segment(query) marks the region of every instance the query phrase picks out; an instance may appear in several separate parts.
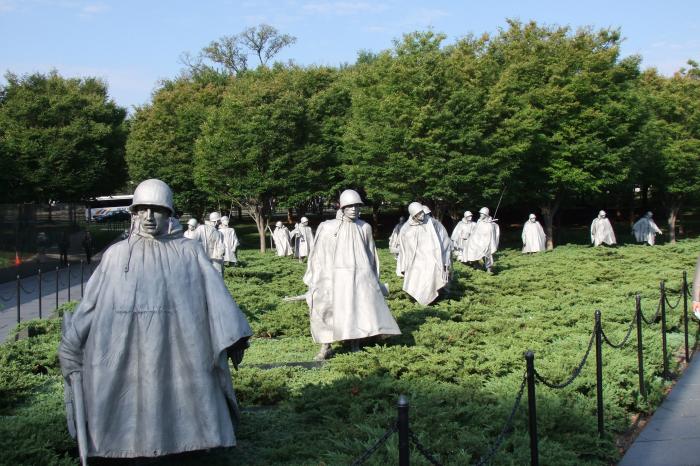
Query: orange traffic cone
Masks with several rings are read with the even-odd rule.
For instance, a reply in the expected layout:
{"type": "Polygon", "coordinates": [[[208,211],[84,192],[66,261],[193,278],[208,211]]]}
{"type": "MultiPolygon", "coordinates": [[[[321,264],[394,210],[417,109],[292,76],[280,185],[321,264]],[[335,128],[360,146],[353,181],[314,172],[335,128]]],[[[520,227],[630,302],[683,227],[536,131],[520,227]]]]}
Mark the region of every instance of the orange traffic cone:
{"type": "Polygon", "coordinates": [[[14,260],[14,265],[17,266],[21,265],[21,260],[17,251],[16,250],[15,262],[14,260]]]}

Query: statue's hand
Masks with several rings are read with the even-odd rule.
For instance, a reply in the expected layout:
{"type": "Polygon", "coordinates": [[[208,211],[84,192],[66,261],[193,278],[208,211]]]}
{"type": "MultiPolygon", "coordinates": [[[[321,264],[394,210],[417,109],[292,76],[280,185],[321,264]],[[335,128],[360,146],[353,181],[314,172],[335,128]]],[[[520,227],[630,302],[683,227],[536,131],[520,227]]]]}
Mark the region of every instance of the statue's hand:
{"type": "Polygon", "coordinates": [[[248,338],[240,340],[226,350],[228,356],[231,360],[234,367],[237,370],[239,366],[243,359],[245,350],[249,347],[248,338]]]}

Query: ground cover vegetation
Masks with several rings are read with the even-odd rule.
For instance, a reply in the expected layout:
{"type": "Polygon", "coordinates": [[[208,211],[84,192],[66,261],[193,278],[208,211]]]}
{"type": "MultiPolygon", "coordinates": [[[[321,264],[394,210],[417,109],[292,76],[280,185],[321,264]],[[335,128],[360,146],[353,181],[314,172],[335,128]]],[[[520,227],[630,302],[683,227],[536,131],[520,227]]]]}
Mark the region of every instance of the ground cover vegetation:
{"type": "MultiPolygon", "coordinates": [[[[428,308],[416,304],[401,289],[401,279],[394,275],[394,259],[380,241],[381,279],[390,285],[388,303],[402,330],[402,335],[366,347],[357,354],[337,344],[337,355],[323,365],[308,364],[317,350],[309,334],[307,304],[282,298],[306,292],[301,279],[306,266],[292,259],[257,253],[255,225],[239,227],[242,241],[253,248],[240,251],[241,266],[226,270],[225,282],[252,324],[255,335],[242,365],[232,376],[243,411],[236,448],[168,459],[154,464],[349,464],[382,434],[395,416],[397,395],[406,394],[411,402],[411,424],[419,439],[447,465],[471,464],[489,450],[508,416],[524,372],[523,351],[534,350],[537,370],[549,380],[563,381],[580,361],[592,332],[594,310],[601,309],[605,332],[615,343],[621,340],[634,313],[634,293],[641,293],[644,313],[649,319],[656,309],[659,281],[667,278],[670,302],[675,302],[682,270],[691,271],[700,246],[700,238],[654,247],[632,245],[615,248],[594,248],[570,243],[547,253],[523,256],[516,247],[499,253],[494,276],[458,264],[448,294],[428,308]]],[[[670,383],[662,379],[660,324],[644,326],[645,375],[649,393],[647,402],[638,393],[635,342],[620,350],[604,347],[604,388],[607,437],[598,440],[595,413],[595,371],[592,357],[579,376],[567,389],[553,391],[538,384],[538,422],[541,464],[574,465],[607,465],[619,458],[614,437],[628,429],[635,415],[656,408],[670,383]]],[[[75,464],[77,451],[65,428],[63,392],[56,353],[60,329],[59,319],[23,323],[21,327],[32,336],[0,345],[0,464],[75,464]]],[[[495,465],[527,464],[529,457],[526,408],[524,402],[515,416],[513,431],[491,463],[495,465]]],[[[669,310],[669,343],[672,351],[682,346],[680,310],[669,310]]],[[[395,464],[397,456],[396,438],[378,450],[367,464],[395,464]]],[[[697,336],[697,325],[691,325],[691,343],[697,336]]],[[[414,450],[414,464],[426,464],[414,450]]],[[[678,369],[674,356],[670,368],[678,369]]]]}
{"type": "Polygon", "coordinates": [[[649,208],[667,216],[672,242],[675,238],[677,216],[699,195],[700,127],[699,110],[700,73],[694,61],[670,78],[640,67],[641,56],[620,56],[620,30],[547,26],[511,20],[494,35],[467,35],[449,44],[444,35],[433,31],[408,33],[383,52],[359,52],[357,62],[339,67],[300,66],[279,63],[252,68],[235,57],[250,48],[241,36],[214,42],[200,54],[200,61],[155,91],[153,101],[135,111],[126,156],[133,181],[156,175],[170,181],[182,192],[178,209],[200,216],[206,206],[238,206],[258,224],[260,251],[265,251],[264,230],[275,210],[288,209],[298,217],[332,203],[343,188],[356,188],[368,202],[375,222],[382,211],[403,207],[415,199],[430,206],[437,217],[458,219],[464,206],[496,205],[503,194],[502,207],[540,214],[552,249],[562,213],[585,206],[592,218],[601,207],[614,211],[612,217],[627,223],[649,208]]]}

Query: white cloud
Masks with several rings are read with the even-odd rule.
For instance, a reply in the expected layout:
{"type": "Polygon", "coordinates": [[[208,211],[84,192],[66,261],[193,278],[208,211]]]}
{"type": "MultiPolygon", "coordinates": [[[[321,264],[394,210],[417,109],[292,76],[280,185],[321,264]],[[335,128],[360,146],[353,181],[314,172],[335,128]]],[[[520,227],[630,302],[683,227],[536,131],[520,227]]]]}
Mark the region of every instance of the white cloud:
{"type": "Polygon", "coordinates": [[[85,3],[80,9],[79,16],[83,18],[90,18],[98,14],[104,13],[110,9],[108,5],[101,3],[85,3]]]}
{"type": "Polygon", "coordinates": [[[367,13],[378,13],[387,10],[388,6],[382,3],[359,2],[339,1],[327,1],[323,2],[316,2],[306,3],[302,6],[302,10],[309,14],[331,15],[342,16],[353,15],[367,13]]]}
{"type": "Polygon", "coordinates": [[[11,0],[0,0],[0,13],[6,13],[14,11],[17,9],[17,5],[15,1],[11,0]]]}

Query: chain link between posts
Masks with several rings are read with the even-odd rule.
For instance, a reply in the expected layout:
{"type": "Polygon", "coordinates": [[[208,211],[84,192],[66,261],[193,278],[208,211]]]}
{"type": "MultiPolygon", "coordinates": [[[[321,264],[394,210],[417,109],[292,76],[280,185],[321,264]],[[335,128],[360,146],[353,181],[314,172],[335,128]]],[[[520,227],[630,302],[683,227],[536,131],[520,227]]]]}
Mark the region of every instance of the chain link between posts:
{"type": "Polygon", "coordinates": [[[488,452],[480,458],[476,465],[477,466],[484,466],[489,462],[500,448],[502,444],[512,431],[512,424],[522,399],[526,385],[527,377],[527,373],[524,372],[521,384],[513,406],[507,420],[496,441],[488,452]]]}
{"type": "Polygon", "coordinates": [[[611,342],[611,341],[605,333],[601,325],[601,333],[604,341],[611,347],[617,349],[624,347],[629,340],[635,325],[636,321],[636,313],[635,313],[624,338],[619,344],[615,344],[611,342]]]}
{"type": "Polygon", "coordinates": [[[409,438],[413,443],[421,454],[431,465],[436,466],[443,466],[439,461],[434,458],[434,453],[430,452],[424,445],[423,446],[413,431],[409,429],[409,438]]]}
{"type": "Polygon", "coordinates": [[[22,291],[23,291],[27,294],[32,294],[37,291],[37,288],[32,289],[34,290],[29,290],[26,288],[24,286],[20,280],[20,287],[22,291]]]}
{"type": "Polygon", "coordinates": [[[649,320],[648,321],[644,315],[640,307],[640,314],[643,321],[648,325],[650,325],[656,322],[660,316],[661,310],[662,299],[660,298],[658,303],[656,312],[653,318],[649,320]]]}
{"type": "Polygon", "coordinates": [[[361,465],[375,453],[391,436],[394,433],[398,430],[398,425],[394,422],[380,438],[370,447],[361,455],[351,463],[351,466],[357,466],[361,465]]]}
{"type": "Polygon", "coordinates": [[[595,326],[590,338],[587,349],[581,361],[573,372],[571,376],[565,381],[560,383],[555,383],[548,381],[539,374],[537,370],[534,371],[535,378],[541,383],[550,388],[555,389],[561,389],[566,387],[572,383],[580,374],[582,369],[584,366],[591,351],[595,337],[596,329],[595,326]]]}

